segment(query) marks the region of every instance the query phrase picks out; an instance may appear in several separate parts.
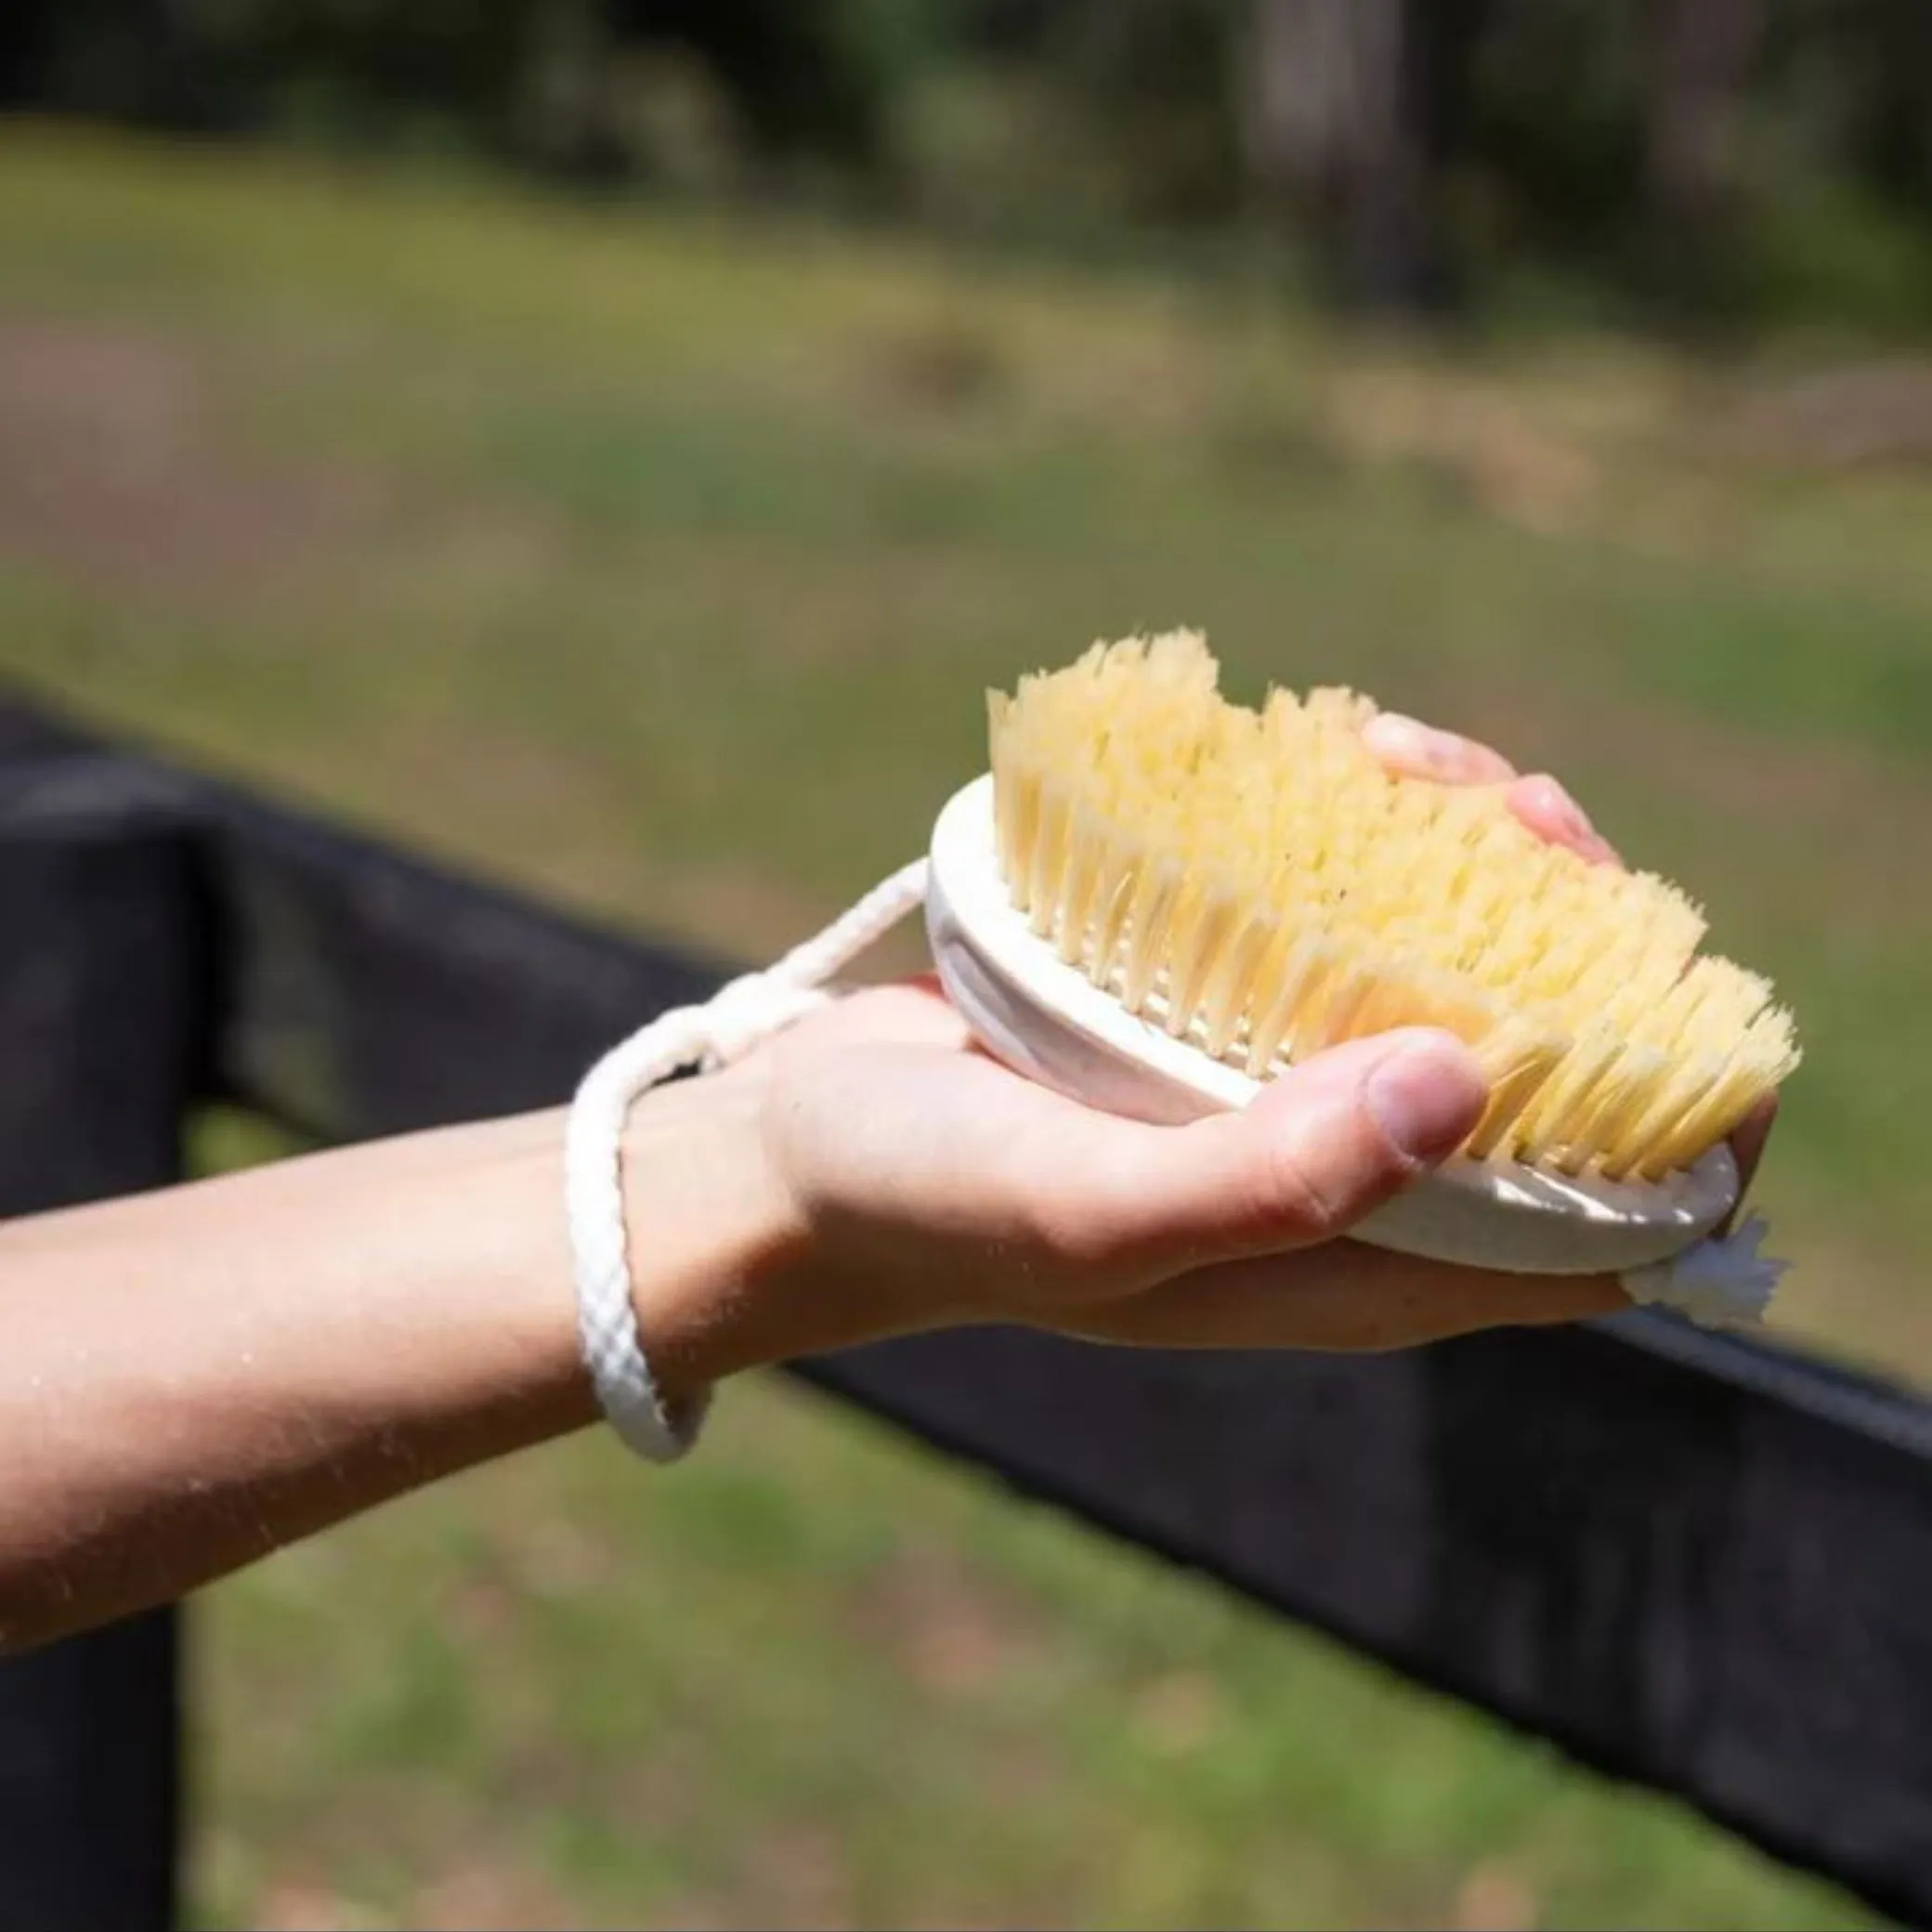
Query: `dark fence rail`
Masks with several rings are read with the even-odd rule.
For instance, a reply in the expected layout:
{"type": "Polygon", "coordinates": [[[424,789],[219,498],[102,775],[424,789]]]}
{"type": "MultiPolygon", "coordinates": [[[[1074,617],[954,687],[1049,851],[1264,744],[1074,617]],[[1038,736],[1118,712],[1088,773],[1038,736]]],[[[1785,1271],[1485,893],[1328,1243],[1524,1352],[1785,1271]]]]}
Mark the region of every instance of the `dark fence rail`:
{"type": "MultiPolygon", "coordinates": [[[[804,1379],[1114,1534],[1203,1572],[1620,1776],[1686,1799],[1742,1836],[1914,1924],[1932,1913],[1932,1409],[1911,1394],[1766,1344],[1704,1336],[1658,1314],[1569,1331],[1497,1334],[1385,1359],[1139,1353],[998,1331],[894,1343],[798,1364],[804,1379]]],[[[0,1207],[12,1211],[150,1184],[173,1172],[179,1118],[198,1099],[232,1098],[323,1140],[345,1141],[560,1100],[604,1044],[722,977],[719,966],[599,931],[244,793],[93,742],[20,706],[0,706],[0,1207]]],[[[175,1825],[173,1622],[161,1616],[7,1664],[0,1672],[0,1925],[159,1926],[171,1909],[168,1847],[175,1825]]]]}

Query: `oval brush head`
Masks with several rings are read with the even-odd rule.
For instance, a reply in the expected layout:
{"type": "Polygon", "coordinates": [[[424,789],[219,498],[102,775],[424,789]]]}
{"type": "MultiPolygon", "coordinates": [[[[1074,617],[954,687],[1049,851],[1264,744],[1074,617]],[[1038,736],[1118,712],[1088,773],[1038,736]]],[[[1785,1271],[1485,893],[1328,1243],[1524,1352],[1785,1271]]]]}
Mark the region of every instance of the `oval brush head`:
{"type": "Polygon", "coordinates": [[[1491,1104],[1461,1154],[1356,1228],[1356,1238],[1443,1260],[1539,1273],[1625,1272],[1682,1255],[1734,1206],[1738,1181],[1725,1138],[1797,1064],[1790,1019],[1761,977],[1697,950],[1705,928],[1700,910],[1664,880],[1591,864],[1531,834],[1493,789],[1456,789],[1387,774],[1360,739],[1373,704],[1346,691],[1273,692],[1259,713],[1221,698],[1216,664],[1196,633],[1096,646],[1074,665],[991,697],[991,772],[953,798],[935,826],[926,917],[934,959],[949,996],[989,1051],[1021,1071],[1092,1105],[1164,1124],[1247,1103],[1264,1081],[1322,1048],[1402,1025],[1440,1025],[1467,1041],[1492,1079],[1491,1104]]]}

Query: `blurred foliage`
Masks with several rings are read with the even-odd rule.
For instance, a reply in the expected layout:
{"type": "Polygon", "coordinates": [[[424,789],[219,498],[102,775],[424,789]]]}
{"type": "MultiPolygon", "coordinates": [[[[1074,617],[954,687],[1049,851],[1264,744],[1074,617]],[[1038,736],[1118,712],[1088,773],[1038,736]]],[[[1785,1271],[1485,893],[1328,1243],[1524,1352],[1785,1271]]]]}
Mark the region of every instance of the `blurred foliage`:
{"type": "Polygon", "coordinates": [[[577,185],[784,198],[1059,242],[1267,237],[1359,272],[1359,293],[1409,306],[1452,290],[1495,294],[1519,271],[1569,277],[1613,299],[1662,297],[1679,312],[1755,314],[1787,307],[1897,329],[1932,316],[1932,9],[1916,0],[11,0],[0,21],[0,105],[224,134],[274,135],[346,150],[478,159],[577,185]]]}
{"type": "MultiPolygon", "coordinates": [[[[1697,886],[1723,947],[1774,974],[1809,1048],[1765,1172],[1788,1280],[1781,1332],[1924,1382],[1931,1376],[1931,914],[1921,854],[1932,812],[1932,373],[1917,361],[1813,365],[1803,344],[1717,360],[1582,333],[1459,347],[1369,336],[1240,289],[1177,299],[1170,281],[653,206],[560,206],[492,183],[27,128],[0,131],[0,667],[69,708],[584,913],[747,959],[772,958],[918,848],[936,803],[984,761],[983,688],[1134,624],[1206,624],[1239,693],[1340,678],[1564,775],[1623,851],[1697,886]]],[[[727,1392],[703,1457],[656,1483],[592,1435],[430,1489],[229,1579],[198,1611],[191,1908],[201,1926],[1073,1925],[1860,1927],[1860,1912],[1652,1795],[1616,1786],[1193,1577],[1087,1535],[856,1418],[756,1381],[727,1392]]],[[[198,1167],[283,1152],[260,1124],[227,1112],[195,1123],[198,1167]]]]}

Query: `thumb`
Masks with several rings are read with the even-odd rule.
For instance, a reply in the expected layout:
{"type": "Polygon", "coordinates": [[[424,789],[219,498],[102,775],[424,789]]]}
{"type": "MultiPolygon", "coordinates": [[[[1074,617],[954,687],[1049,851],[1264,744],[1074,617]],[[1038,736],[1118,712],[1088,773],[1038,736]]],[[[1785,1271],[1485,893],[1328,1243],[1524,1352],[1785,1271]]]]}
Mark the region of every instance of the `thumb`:
{"type": "Polygon", "coordinates": [[[1487,1083],[1470,1051],[1449,1033],[1410,1027],[1328,1050],[1269,1083],[1247,1108],[1175,1128],[1155,1128],[1096,1115],[1085,1157],[1064,1165],[1055,1190],[1069,1211],[1069,1244],[1116,1292],[1127,1292],[1212,1262],[1296,1248],[1335,1238],[1454,1151],[1475,1127],[1487,1098],[1487,1083]]]}

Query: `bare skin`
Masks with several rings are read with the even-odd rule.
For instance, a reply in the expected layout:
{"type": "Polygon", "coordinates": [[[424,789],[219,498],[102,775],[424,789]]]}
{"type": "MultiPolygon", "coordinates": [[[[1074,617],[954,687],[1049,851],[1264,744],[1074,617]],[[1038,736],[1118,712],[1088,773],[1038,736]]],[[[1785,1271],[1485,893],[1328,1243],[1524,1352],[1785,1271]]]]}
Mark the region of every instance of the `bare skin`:
{"type": "MultiPolygon", "coordinates": [[[[1452,1151],[1480,1114],[1484,1088],[1467,1054],[1449,1036],[1413,1030],[1336,1049],[1278,1080],[1246,1112],[1169,1129],[1097,1114],[1029,1083],[981,1055],[932,983],[919,981],[858,994],[807,1020],[727,1072],[645,1095],[626,1133],[626,1196],[640,1333],[661,1385],[677,1401],[749,1368],[888,1336],[998,1321],[1109,1342],[1171,1347],[1385,1350],[1497,1325],[1575,1321],[1625,1305],[1612,1279],[1515,1277],[1408,1260],[1345,1239],[1349,1227],[1452,1151]]],[[[0,1226],[9,1331],[0,1371],[0,1647],[25,1648],[177,1596],[276,1547],[442,1476],[590,1425],[596,1407],[580,1364],[560,1193],[564,1114],[556,1111],[438,1130],[0,1226]]],[[[1615,860],[1554,779],[1519,777],[1489,749],[1395,719],[1370,727],[1385,762],[1447,783],[1501,784],[1527,824],[1605,864],[1615,860]]],[[[1769,1114],[1737,1137],[1746,1181],[1762,1152],[1769,1114]]]]}

